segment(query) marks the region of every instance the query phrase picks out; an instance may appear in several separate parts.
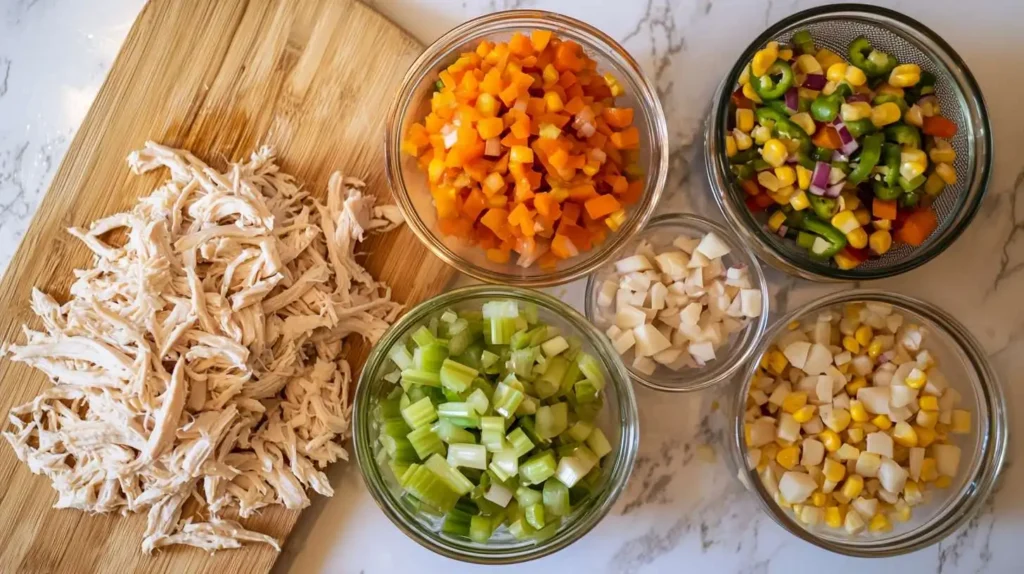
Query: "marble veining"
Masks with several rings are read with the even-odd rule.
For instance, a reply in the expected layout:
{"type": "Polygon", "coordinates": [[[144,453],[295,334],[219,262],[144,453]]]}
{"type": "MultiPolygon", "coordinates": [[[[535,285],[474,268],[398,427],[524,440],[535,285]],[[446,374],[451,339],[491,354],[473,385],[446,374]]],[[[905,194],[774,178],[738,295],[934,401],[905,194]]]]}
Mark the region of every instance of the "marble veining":
{"type": "MultiPolygon", "coordinates": [[[[772,521],[734,479],[727,463],[730,425],[722,406],[728,403],[728,388],[675,397],[640,389],[636,392],[643,424],[635,473],[609,516],[577,544],[550,557],[505,571],[524,572],[580,571],[639,574],[698,571],[744,574],[811,572],[848,573],[1021,573],[1019,541],[1024,532],[1024,473],[1014,462],[1024,448],[1013,441],[1003,485],[979,516],[941,543],[908,556],[872,561],[831,555],[789,535],[772,521]]],[[[982,343],[1002,379],[1011,413],[1024,407],[1019,373],[1024,372],[1024,202],[1024,155],[1017,150],[1024,139],[1024,114],[1020,114],[1024,41],[1019,32],[1024,4],[1016,0],[896,0],[883,3],[925,22],[957,49],[981,84],[993,124],[995,168],[987,197],[975,221],[944,255],[904,276],[870,284],[932,301],[960,319],[982,343]]],[[[370,4],[427,43],[466,19],[495,10],[530,8],[554,10],[585,20],[624,43],[654,83],[669,121],[671,170],[660,212],[692,211],[720,220],[703,172],[702,136],[712,93],[749,38],[786,15],[822,2],[813,0],[367,0],[370,4]]],[[[142,0],[9,0],[0,3],[0,270],[5,268],[142,4],[142,0]]],[[[450,562],[416,545],[390,524],[369,497],[354,465],[336,465],[328,472],[338,495],[306,510],[274,570],[279,573],[330,572],[384,574],[401,570],[457,573],[483,571],[481,567],[450,562]]],[[[811,284],[767,269],[774,314],[847,286],[811,284]]],[[[582,282],[551,290],[557,296],[581,308],[582,282]]],[[[1017,418],[1011,418],[1011,435],[1022,430],[1017,418]]]]}

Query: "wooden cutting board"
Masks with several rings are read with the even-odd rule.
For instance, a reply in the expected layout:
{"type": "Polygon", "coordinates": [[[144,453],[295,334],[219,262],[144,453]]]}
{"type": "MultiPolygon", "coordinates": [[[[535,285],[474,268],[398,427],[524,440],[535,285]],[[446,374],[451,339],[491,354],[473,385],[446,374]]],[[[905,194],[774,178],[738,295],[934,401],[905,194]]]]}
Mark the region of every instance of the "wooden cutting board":
{"type": "MultiPolygon", "coordinates": [[[[22,323],[38,326],[29,308],[30,289],[35,284],[64,301],[75,268],[88,266],[90,253],[64,230],[128,208],[168,175],[164,171],[144,176],[130,175],[124,158],[148,139],[187,149],[217,167],[242,158],[261,143],[275,144],[285,171],[298,177],[314,195],[323,196],[329,174],[336,169],[365,179],[378,197],[391,200],[383,173],[384,113],[421,46],[378,13],[352,0],[152,0],[141,12],[58,172],[0,286],[0,340],[11,341],[18,337],[22,323]]],[[[146,516],[91,516],[77,511],[52,509],[56,496],[46,478],[31,474],[4,440],[0,444],[0,572],[217,572],[267,572],[277,553],[263,544],[211,555],[193,548],[173,548],[148,558],[139,551],[146,516]]],[[[364,243],[369,271],[394,287],[395,299],[413,304],[440,292],[454,272],[422,247],[408,228],[364,243]]],[[[43,375],[5,360],[0,361],[0,414],[28,400],[50,384],[43,375]]],[[[299,513],[271,508],[245,525],[284,539],[291,530],[299,513]]],[[[349,355],[355,367],[363,363],[365,348],[349,355]]]]}

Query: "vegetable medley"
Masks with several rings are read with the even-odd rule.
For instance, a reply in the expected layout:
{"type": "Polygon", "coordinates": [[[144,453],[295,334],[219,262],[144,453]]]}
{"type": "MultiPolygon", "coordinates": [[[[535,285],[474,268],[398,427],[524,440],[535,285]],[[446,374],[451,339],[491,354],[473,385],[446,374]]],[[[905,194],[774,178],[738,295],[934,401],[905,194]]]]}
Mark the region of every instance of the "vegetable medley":
{"type": "Polygon", "coordinates": [[[790,238],[816,258],[831,259],[840,269],[852,269],[868,259],[886,254],[895,242],[919,247],[939,224],[931,204],[947,185],[956,184],[955,153],[948,140],[958,132],[956,124],[942,116],[934,92],[935,76],[912,63],[900,64],[895,57],[873,48],[867,38],[859,37],[850,44],[846,60],[826,48],[818,49],[807,30],[794,33],[791,47],[772,42],[756,53],[739,78],[740,87],[731,95],[732,129],[725,142],[732,171],[746,193],[746,204],[752,212],[768,212],[767,227],[780,236],[790,238]]]}
{"type": "Polygon", "coordinates": [[[539,320],[536,307],[509,300],[495,300],[473,311],[445,311],[411,334],[411,345],[397,343],[388,353],[396,368],[384,377],[396,387],[375,408],[375,419],[379,429],[378,460],[389,465],[406,493],[406,499],[426,514],[443,515],[442,533],[484,543],[503,524],[516,539],[540,541],[554,534],[561,523],[601,480],[601,461],[613,448],[594,420],[603,407],[604,372],[595,358],[580,350],[580,343],[539,320]]]}
{"type": "Polygon", "coordinates": [[[517,265],[529,267],[536,263],[545,269],[554,268],[559,260],[570,258],[603,242],[608,231],[616,231],[626,220],[626,207],[640,199],[644,185],[635,161],[641,138],[631,108],[614,106],[623,89],[613,75],[597,71],[597,62],[587,56],[577,42],[557,38],[548,30],[534,30],[529,36],[516,32],[507,43],[482,40],[474,51],[462,53],[455,62],[440,72],[429,115],[409,128],[402,146],[404,153],[417,157],[420,168],[426,171],[441,233],[466,240],[485,249],[488,260],[506,263],[514,250],[518,255],[517,265]]]}

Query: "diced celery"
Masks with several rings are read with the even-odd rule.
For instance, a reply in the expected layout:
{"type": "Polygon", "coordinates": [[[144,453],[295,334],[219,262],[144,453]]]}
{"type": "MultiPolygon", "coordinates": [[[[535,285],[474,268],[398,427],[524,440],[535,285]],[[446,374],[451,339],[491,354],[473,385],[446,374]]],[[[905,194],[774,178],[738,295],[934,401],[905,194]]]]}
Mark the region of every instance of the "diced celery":
{"type": "Polygon", "coordinates": [[[488,541],[494,532],[495,526],[491,517],[478,515],[470,516],[469,537],[472,541],[479,543],[484,543],[488,541]]]}
{"type": "Polygon", "coordinates": [[[492,405],[495,411],[507,418],[512,416],[522,401],[524,396],[522,392],[511,387],[504,382],[500,382],[496,388],[492,400],[492,405]]]}
{"type": "Polygon", "coordinates": [[[505,451],[497,452],[492,455],[492,460],[488,468],[492,472],[503,482],[516,475],[519,470],[518,458],[512,451],[505,451]]]}
{"type": "Polygon", "coordinates": [[[542,542],[552,537],[556,534],[562,520],[557,518],[550,521],[541,529],[535,531],[530,537],[533,540],[537,542],[542,542]]]}
{"type": "Polygon", "coordinates": [[[471,521],[474,515],[466,512],[458,508],[455,508],[447,513],[441,529],[442,533],[453,536],[466,537],[470,537],[471,525],[471,521]]]}
{"type": "Polygon", "coordinates": [[[543,502],[542,501],[542,492],[525,486],[520,486],[515,493],[515,498],[521,508],[525,508],[531,505],[543,502]]]}
{"type": "Polygon", "coordinates": [[[536,413],[538,408],[538,400],[531,396],[525,394],[523,400],[520,404],[515,413],[517,416],[532,415],[536,413]]]}
{"type": "Polygon", "coordinates": [[[600,364],[590,355],[586,353],[579,353],[577,360],[580,370],[587,380],[591,381],[599,392],[605,386],[605,379],[600,364]]]}
{"type": "Polygon", "coordinates": [[[590,449],[598,458],[602,458],[612,451],[612,446],[600,428],[595,428],[586,439],[586,444],[590,449]]]}
{"type": "Polygon", "coordinates": [[[407,438],[413,447],[418,457],[422,460],[426,459],[432,454],[442,454],[446,453],[444,444],[438,435],[433,432],[430,426],[422,426],[412,431],[408,434],[407,438]]]}
{"type": "Polygon", "coordinates": [[[585,441],[595,428],[590,422],[580,420],[576,422],[567,432],[568,436],[576,443],[585,441]]]}
{"type": "Polygon", "coordinates": [[[391,469],[397,480],[407,472],[410,465],[397,462],[393,460],[391,460],[387,463],[391,469]]]}
{"type": "Polygon", "coordinates": [[[535,427],[535,420],[534,416],[526,416],[518,418],[519,428],[524,432],[530,441],[535,445],[545,447],[551,444],[550,439],[543,438],[537,435],[535,427]]]}
{"type": "Polygon", "coordinates": [[[503,508],[506,508],[513,497],[513,492],[509,489],[502,485],[497,483],[491,483],[484,497],[484,499],[493,503],[503,508]]]}
{"type": "Polygon", "coordinates": [[[526,540],[531,538],[536,531],[524,518],[515,521],[510,524],[508,528],[511,535],[518,540],[526,540]]]}
{"type": "Polygon", "coordinates": [[[474,389],[467,397],[465,402],[471,405],[478,414],[483,415],[488,412],[489,400],[483,390],[479,389],[474,389]]]}
{"type": "Polygon", "coordinates": [[[534,529],[542,529],[545,525],[545,517],[544,506],[542,503],[538,502],[525,507],[525,519],[534,529]]]}
{"type": "Polygon", "coordinates": [[[516,457],[520,457],[526,454],[534,448],[534,444],[526,434],[522,428],[517,428],[507,435],[507,440],[510,450],[515,453],[516,457]]]}
{"type": "Polygon", "coordinates": [[[451,355],[461,355],[477,340],[481,333],[477,324],[471,324],[465,321],[465,326],[460,325],[459,329],[453,333],[449,342],[449,348],[451,355]]]}
{"type": "Polygon", "coordinates": [[[539,437],[549,439],[553,438],[565,431],[568,425],[568,404],[564,402],[559,402],[552,405],[543,406],[538,408],[536,414],[536,432],[539,437]]]}
{"type": "Polygon", "coordinates": [[[441,371],[442,365],[449,355],[449,348],[437,343],[433,343],[424,346],[418,347],[414,353],[414,360],[417,368],[423,371],[435,373],[441,371]]]}
{"type": "Polygon", "coordinates": [[[441,380],[438,373],[414,369],[407,369],[402,371],[402,380],[403,386],[410,385],[420,385],[434,387],[441,387],[441,380]]]}
{"type": "Polygon", "coordinates": [[[401,392],[396,395],[392,395],[380,400],[375,411],[375,416],[376,420],[381,421],[394,418],[401,416],[401,392]]]}
{"type": "Polygon", "coordinates": [[[507,448],[507,444],[505,440],[505,433],[504,418],[499,416],[485,416],[481,418],[481,443],[491,452],[499,452],[507,448]]]}
{"type": "Polygon", "coordinates": [[[553,357],[567,350],[569,347],[568,343],[564,337],[560,336],[555,337],[550,339],[541,344],[541,348],[545,356],[549,357],[553,357]]]}
{"type": "Polygon", "coordinates": [[[404,343],[399,342],[390,349],[388,356],[401,371],[409,368],[412,366],[412,356],[404,343]]]}
{"type": "Polygon", "coordinates": [[[380,424],[380,434],[383,436],[399,437],[403,438],[412,430],[401,417],[387,419],[380,424]]]}
{"type": "Polygon", "coordinates": [[[472,490],[474,485],[460,472],[448,464],[444,458],[440,455],[435,453],[430,456],[423,465],[434,473],[452,490],[456,492],[461,496],[467,494],[472,490]]]}
{"type": "Polygon", "coordinates": [[[442,393],[446,402],[463,402],[463,397],[461,393],[452,390],[448,388],[442,388],[442,393]]]}
{"type": "Polygon", "coordinates": [[[401,380],[401,371],[397,370],[388,373],[383,376],[384,380],[390,383],[395,384],[399,383],[401,380]]]}
{"type": "Polygon", "coordinates": [[[450,444],[448,450],[447,461],[450,466],[484,470],[487,468],[487,450],[483,445],[469,444],[450,444]]]}
{"type": "Polygon", "coordinates": [[[570,509],[569,488],[556,478],[552,477],[545,481],[542,494],[543,498],[543,502],[547,514],[555,517],[559,517],[569,515],[570,509]]]}
{"type": "Polygon", "coordinates": [[[440,369],[440,381],[443,387],[454,391],[460,393],[468,389],[477,375],[478,371],[470,367],[461,364],[450,359],[444,359],[440,369]]]}
{"type": "Polygon", "coordinates": [[[483,304],[481,310],[483,318],[487,319],[500,318],[517,318],[520,314],[518,304],[515,300],[495,300],[483,304]]]}
{"type": "Polygon", "coordinates": [[[534,366],[536,362],[538,354],[538,350],[535,346],[523,349],[515,350],[511,352],[510,360],[512,371],[519,377],[530,377],[533,373],[534,366]]]}
{"type": "Polygon", "coordinates": [[[556,475],[559,480],[568,487],[571,488],[591,470],[597,464],[598,458],[595,454],[586,447],[581,446],[576,451],[574,455],[564,457],[559,460],[556,475]]]}
{"type": "Polygon", "coordinates": [[[535,391],[539,399],[546,399],[558,393],[563,378],[569,366],[569,362],[561,357],[553,357],[546,361],[546,367],[543,374],[535,382],[535,391]]]}
{"type": "Polygon", "coordinates": [[[560,397],[566,395],[573,390],[575,383],[580,380],[582,374],[576,361],[565,359],[569,361],[564,374],[560,382],[560,386],[557,395],[560,397]]]}
{"type": "Polygon", "coordinates": [[[419,347],[423,347],[428,345],[437,343],[437,339],[427,326],[422,325],[410,336],[419,347]]]}
{"type": "Polygon", "coordinates": [[[407,438],[403,437],[381,436],[380,439],[385,452],[390,460],[392,460],[399,464],[407,464],[420,461],[420,459],[412,444],[407,438]]]}
{"type": "Polygon", "coordinates": [[[577,360],[578,356],[581,351],[582,346],[582,342],[578,337],[570,336],[566,338],[570,347],[561,355],[568,360],[573,361],[577,360]]]}
{"type": "Polygon", "coordinates": [[[519,475],[524,484],[541,484],[550,477],[555,474],[557,464],[553,451],[547,450],[536,454],[520,465],[519,470],[519,475]]]}
{"type": "Polygon", "coordinates": [[[531,324],[537,323],[539,319],[537,306],[533,303],[526,303],[523,308],[522,314],[525,319],[531,324]]]}
{"type": "Polygon", "coordinates": [[[438,420],[431,428],[434,433],[444,442],[450,444],[472,444],[476,443],[476,439],[472,432],[459,427],[446,420],[438,420]]]}
{"type": "Polygon", "coordinates": [[[574,392],[578,403],[584,404],[596,401],[598,397],[598,389],[590,379],[586,379],[577,382],[574,386],[574,392]]]}
{"type": "Polygon", "coordinates": [[[438,414],[429,398],[425,397],[411,404],[402,410],[402,417],[411,429],[416,429],[428,425],[438,419],[438,414]]]}
{"type": "Polygon", "coordinates": [[[480,424],[480,417],[472,406],[464,402],[447,402],[437,406],[437,416],[442,419],[450,422],[456,426],[463,428],[477,428],[480,424]]]}
{"type": "Polygon", "coordinates": [[[485,368],[491,367],[493,365],[500,359],[499,355],[485,349],[482,353],[481,360],[482,366],[485,368]]]}
{"type": "Polygon", "coordinates": [[[459,319],[458,314],[454,310],[450,309],[445,309],[442,313],[440,317],[440,322],[451,324],[455,322],[459,319]]]}
{"type": "Polygon", "coordinates": [[[441,512],[446,512],[452,509],[458,501],[460,494],[454,490],[439,476],[425,466],[417,465],[411,465],[404,478],[403,484],[406,491],[414,497],[441,512]]]}

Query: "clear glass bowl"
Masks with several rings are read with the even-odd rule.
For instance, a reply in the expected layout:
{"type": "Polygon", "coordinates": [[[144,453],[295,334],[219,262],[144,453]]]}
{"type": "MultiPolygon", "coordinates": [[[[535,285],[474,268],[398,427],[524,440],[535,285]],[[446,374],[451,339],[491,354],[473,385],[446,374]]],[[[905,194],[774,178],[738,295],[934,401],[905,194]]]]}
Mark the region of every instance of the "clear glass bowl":
{"type": "Polygon", "coordinates": [[[819,313],[829,310],[841,312],[844,304],[873,301],[891,304],[894,309],[928,330],[925,347],[931,351],[951,386],[963,395],[961,407],[972,412],[972,430],[967,435],[950,435],[962,450],[959,474],[948,489],[925,489],[925,504],[913,507],[912,519],[906,523],[893,522],[893,531],[883,534],[846,535],[845,531],[821,526],[813,530],[796,520],[791,511],[781,508],[763,486],[756,470],[748,468],[743,430],[745,403],[750,383],[758,366],[758,361],[751,361],[734,397],[730,410],[735,416],[730,462],[745,487],[757,496],[761,507],[776,523],[803,540],[830,551],[858,557],[882,557],[909,553],[936,543],[954,531],[978,513],[992,492],[1005,460],[1008,436],[1007,414],[1004,396],[997,378],[977,340],[957,320],[931,304],[901,295],[876,290],[851,290],[824,297],[795,310],[777,321],[766,333],[754,356],[761,357],[793,321],[813,320],[819,313]]]}
{"type": "Polygon", "coordinates": [[[705,161],[714,196],[729,224],[753,248],[760,258],[784,272],[819,281],[849,281],[877,279],[897,275],[918,267],[940,254],[959,236],[974,217],[986,192],[992,165],[992,136],[986,109],[979,86],[963,61],[951,46],[923,24],[897,12],[876,6],[838,4],[809,9],[783,19],[758,36],[743,52],[715,94],[705,132],[705,161]],[[832,264],[813,259],[792,240],[781,238],[766,229],[764,216],[751,213],[744,203],[745,194],[732,178],[724,148],[724,140],[729,119],[729,94],[734,90],[740,73],[756,52],[770,40],[788,41],[794,31],[808,29],[817,43],[845,56],[850,42],[859,35],[867,36],[875,47],[898,56],[902,62],[916,63],[937,76],[936,91],[943,114],[959,126],[957,134],[951,141],[957,155],[954,165],[958,178],[957,183],[946,188],[933,204],[939,219],[939,227],[922,246],[896,245],[882,257],[870,260],[850,270],[842,270],[832,264]]]}
{"type": "MultiPolygon", "coordinates": [[[[726,268],[742,264],[747,266],[752,287],[762,292],[762,312],[758,318],[750,320],[744,329],[732,334],[728,342],[716,350],[716,359],[704,367],[674,371],[660,364],[651,376],[632,369],[632,351],[627,352],[626,366],[634,381],[659,391],[680,392],[693,391],[706,388],[729,378],[749,359],[767,324],[769,311],[769,296],[766,281],[755,255],[731,233],[719,224],[692,214],[667,214],[654,217],[644,229],[623,246],[618,255],[622,257],[630,255],[639,243],[646,240],[658,251],[671,247],[673,240],[680,236],[699,237],[714,231],[730,248],[731,252],[722,259],[726,268]]],[[[615,271],[613,259],[589,276],[586,284],[585,311],[587,318],[603,332],[612,324],[611,317],[604,316],[596,303],[602,282],[615,271]]]]}
{"type": "Polygon", "coordinates": [[[536,10],[515,10],[482,16],[454,28],[431,45],[412,65],[388,113],[385,131],[385,158],[388,183],[408,225],[420,240],[438,257],[461,272],[485,282],[521,286],[551,286],[571,281],[589,273],[603,262],[647,222],[652,214],[664,187],[668,169],[668,141],[666,120],[654,88],[644,75],[636,61],[612,38],[585,23],[562,15],[536,10]],[[401,153],[400,145],[409,125],[423,118],[430,110],[429,97],[440,69],[450,64],[459,52],[474,48],[481,39],[508,40],[515,31],[527,33],[536,29],[550,30],[560,37],[578,42],[589,56],[598,62],[598,71],[613,73],[626,91],[618,100],[635,110],[634,123],[641,134],[639,165],[646,177],[642,199],[628,209],[628,217],[619,230],[610,234],[603,244],[573,258],[561,261],[554,271],[542,270],[536,265],[526,269],[515,265],[515,257],[504,265],[486,259],[484,250],[439,233],[435,227],[436,215],[425,174],[418,167],[414,158],[401,153]]]}
{"type": "Polygon", "coordinates": [[[370,493],[389,519],[414,541],[439,554],[458,560],[492,565],[514,563],[540,558],[568,546],[588,532],[606,515],[625,486],[633,467],[638,447],[639,425],[636,402],[626,369],[608,340],[576,311],[564,303],[542,293],[522,288],[479,285],[458,289],[419,304],[388,330],[369,355],[358,383],[353,411],[353,441],[356,460],[370,493]],[[517,541],[503,527],[486,545],[440,533],[440,520],[416,512],[402,497],[402,490],[390,469],[382,469],[375,459],[373,447],[379,435],[372,418],[372,407],[394,386],[381,378],[389,364],[388,351],[396,342],[406,339],[418,327],[447,308],[472,308],[478,311],[482,303],[496,299],[510,299],[537,306],[540,319],[581,340],[585,351],[594,356],[602,366],[607,381],[604,408],[596,423],[604,431],[614,450],[602,461],[603,474],[593,496],[578,505],[553,537],[541,542],[517,541]]]}

